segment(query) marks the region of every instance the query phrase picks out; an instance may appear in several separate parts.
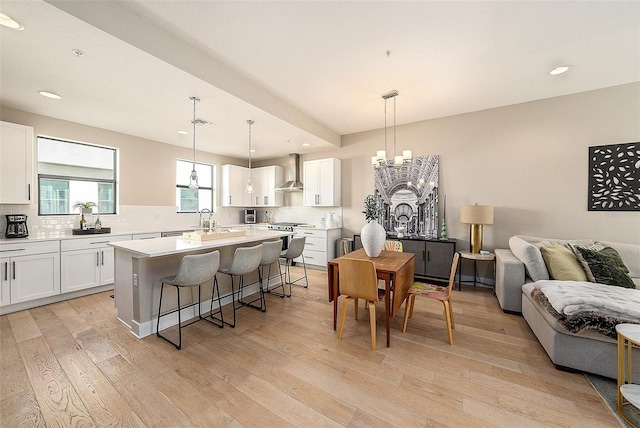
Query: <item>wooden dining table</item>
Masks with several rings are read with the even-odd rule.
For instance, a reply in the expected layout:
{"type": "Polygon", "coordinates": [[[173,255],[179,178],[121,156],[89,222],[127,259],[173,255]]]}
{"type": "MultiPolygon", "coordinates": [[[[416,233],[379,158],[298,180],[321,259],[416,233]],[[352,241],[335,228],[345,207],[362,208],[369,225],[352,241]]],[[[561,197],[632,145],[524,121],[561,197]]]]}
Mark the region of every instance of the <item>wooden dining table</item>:
{"type": "Polygon", "coordinates": [[[415,253],[382,251],[378,257],[368,257],[363,248],[328,261],[328,285],[329,301],[333,302],[334,309],[333,316],[333,326],[335,331],[337,326],[338,298],[340,294],[339,289],[339,276],[338,259],[343,258],[348,258],[366,260],[371,260],[374,264],[378,278],[385,282],[385,306],[386,340],[387,347],[390,347],[390,320],[397,314],[405,299],[409,288],[413,282],[414,275],[415,253]]]}

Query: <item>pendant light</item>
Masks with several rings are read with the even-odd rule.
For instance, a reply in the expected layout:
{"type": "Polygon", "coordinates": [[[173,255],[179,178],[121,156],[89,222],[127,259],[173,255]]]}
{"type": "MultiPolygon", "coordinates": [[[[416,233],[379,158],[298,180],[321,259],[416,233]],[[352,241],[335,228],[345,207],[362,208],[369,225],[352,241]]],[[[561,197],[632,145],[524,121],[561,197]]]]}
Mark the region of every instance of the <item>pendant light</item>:
{"type": "Polygon", "coordinates": [[[393,152],[394,156],[392,165],[397,167],[401,166],[405,163],[411,162],[412,158],[412,154],[411,150],[404,150],[401,155],[396,155],[397,150],[396,137],[396,96],[399,94],[397,90],[393,90],[382,95],[384,102],[384,113],[385,117],[384,130],[384,137],[385,149],[377,151],[376,156],[372,156],[372,164],[375,168],[386,167],[388,164],[386,156],[387,152],[387,100],[393,98],[394,103],[393,122],[393,142],[394,150],[393,152]]]}
{"type": "Polygon", "coordinates": [[[247,120],[247,124],[249,125],[248,146],[248,156],[249,160],[248,165],[248,176],[246,192],[248,193],[252,193],[253,191],[252,183],[251,170],[251,130],[252,124],[255,122],[252,120],[247,120]]]}
{"type": "Polygon", "coordinates": [[[193,103],[193,122],[192,120],[193,128],[193,165],[188,187],[192,189],[199,189],[198,180],[195,164],[196,160],[196,104],[201,100],[193,95],[190,99],[193,103]]]}

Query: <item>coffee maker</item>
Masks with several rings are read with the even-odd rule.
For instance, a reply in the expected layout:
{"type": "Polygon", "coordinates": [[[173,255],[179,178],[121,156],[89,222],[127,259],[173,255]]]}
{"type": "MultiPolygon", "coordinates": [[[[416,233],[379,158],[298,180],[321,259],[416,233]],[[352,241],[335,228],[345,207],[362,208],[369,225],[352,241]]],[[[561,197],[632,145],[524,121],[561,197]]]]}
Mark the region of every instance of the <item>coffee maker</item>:
{"type": "Polygon", "coordinates": [[[27,215],[21,214],[16,214],[12,215],[5,215],[7,223],[5,233],[5,238],[21,238],[28,237],[27,219],[27,215]]]}

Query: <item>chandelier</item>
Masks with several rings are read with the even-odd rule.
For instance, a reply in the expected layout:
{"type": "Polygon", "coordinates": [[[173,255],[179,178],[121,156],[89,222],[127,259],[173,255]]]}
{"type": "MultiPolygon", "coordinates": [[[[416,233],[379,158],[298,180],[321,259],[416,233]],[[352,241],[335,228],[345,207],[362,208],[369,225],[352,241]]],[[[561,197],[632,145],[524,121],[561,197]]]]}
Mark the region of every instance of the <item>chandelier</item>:
{"type": "Polygon", "coordinates": [[[412,158],[412,154],[411,150],[404,150],[401,155],[396,155],[397,144],[396,141],[396,96],[399,94],[397,90],[393,90],[382,95],[384,102],[384,113],[385,117],[384,130],[384,150],[378,150],[375,156],[372,156],[372,166],[376,168],[387,167],[391,166],[396,167],[402,166],[405,163],[411,162],[412,158]],[[388,163],[387,158],[387,100],[391,98],[393,99],[393,160],[391,164],[388,163]]]}

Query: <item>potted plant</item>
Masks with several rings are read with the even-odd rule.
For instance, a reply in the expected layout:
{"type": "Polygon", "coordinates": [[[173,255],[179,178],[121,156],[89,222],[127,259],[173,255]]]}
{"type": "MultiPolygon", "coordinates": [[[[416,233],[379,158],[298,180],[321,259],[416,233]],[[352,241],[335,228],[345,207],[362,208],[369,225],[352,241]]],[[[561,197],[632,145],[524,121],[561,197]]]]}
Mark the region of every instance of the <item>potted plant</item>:
{"type": "Polygon", "coordinates": [[[92,207],[98,206],[93,202],[77,202],[73,205],[73,209],[80,208],[81,215],[80,224],[80,229],[84,230],[86,227],[86,219],[84,218],[84,214],[92,214],[93,212],[92,207]]]}
{"type": "Polygon", "coordinates": [[[81,210],[81,214],[92,214],[93,211],[92,208],[98,206],[93,202],[77,202],[73,205],[73,209],[80,208],[81,210]]]}
{"type": "Polygon", "coordinates": [[[386,231],[377,221],[383,212],[377,200],[374,195],[367,195],[364,200],[364,209],[362,212],[365,216],[367,223],[361,230],[361,239],[364,250],[369,257],[377,257],[384,247],[386,236],[386,231]]]}

